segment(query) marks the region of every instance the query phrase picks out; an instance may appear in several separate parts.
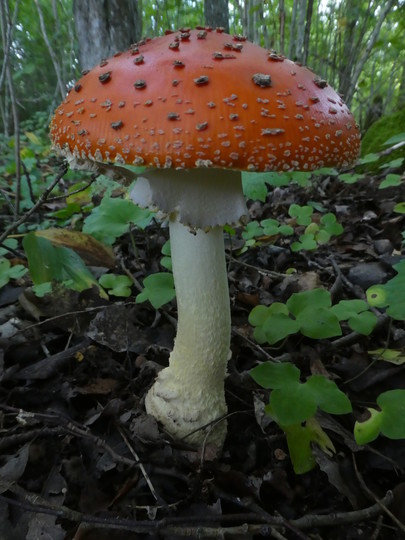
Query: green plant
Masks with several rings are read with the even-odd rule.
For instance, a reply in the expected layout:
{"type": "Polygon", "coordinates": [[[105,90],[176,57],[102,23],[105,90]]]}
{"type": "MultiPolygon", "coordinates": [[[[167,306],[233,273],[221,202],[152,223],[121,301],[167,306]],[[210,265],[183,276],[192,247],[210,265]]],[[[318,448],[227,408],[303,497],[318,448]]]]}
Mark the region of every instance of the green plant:
{"type": "Polygon", "coordinates": [[[12,279],[18,279],[22,277],[27,271],[27,270],[23,265],[19,264],[12,266],[9,260],[3,257],[0,257],[0,288],[4,286],[12,279]]]}
{"type": "Polygon", "coordinates": [[[131,287],[133,283],[131,279],[125,275],[109,274],[105,274],[99,278],[99,283],[103,288],[108,290],[108,294],[111,295],[121,297],[129,297],[131,294],[131,287]]]}
{"type": "Polygon", "coordinates": [[[354,435],[357,443],[361,445],[366,444],[374,440],[381,434],[391,439],[401,439],[405,438],[405,390],[400,389],[383,392],[379,395],[376,400],[379,410],[372,408],[367,409],[369,417],[365,420],[355,422],[354,435]]]}
{"type": "Polygon", "coordinates": [[[136,303],[141,303],[149,300],[152,305],[155,309],[159,309],[163,305],[171,301],[176,296],[174,285],[173,274],[166,272],[151,274],[143,280],[144,290],[136,296],[136,303]]]}
{"type": "Polygon", "coordinates": [[[392,267],[397,271],[397,275],[386,283],[381,285],[374,285],[367,290],[367,301],[372,306],[380,308],[385,308],[387,314],[394,319],[399,320],[405,320],[405,259],[392,267]]]}
{"type": "Polygon", "coordinates": [[[294,470],[299,475],[312,469],[316,465],[311,448],[311,443],[316,443],[327,451],[334,451],[333,445],[329,438],[316,420],[316,414],[319,409],[331,414],[346,414],[352,412],[352,407],[348,398],[337,386],[334,382],[320,375],[313,375],[304,382],[300,382],[300,370],[291,363],[282,363],[266,362],[250,370],[251,377],[263,388],[271,390],[269,402],[265,407],[265,411],[280,427],[286,434],[288,447],[294,470]]]}
{"type": "Polygon", "coordinates": [[[95,207],[90,215],[84,221],[83,232],[91,234],[100,241],[108,245],[112,245],[117,238],[128,231],[131,223],[142,229],[144,229],[151,221],[154,214],[150,211],[141,208],[129,200],[123,199],[116,199],[106,196],[102,200],[99,206],[95,207]]]}
{"type": "Polygon", "coordinates": [[[293,294],[285,304],[276,302],[268,307],[261,305],[254,307],[249,316],[249,321],[254,327],[254,337],[258,343],[268,343],[272,345],[292,334],[300,332],[305,336],[315,339],[323,339],[342,335],[340,321],[346,321],[351,329],[365,335],[369,335],[375,326],[377,319],[375,315],[370,311],[367,302],[360,300],[343,300],[333,306],[329,292],[324,289],[315,289],[293,294]]]}
{"type": "MultiPolygon", "coordinates": [[[[101,297],[108,298],[108,296],[88,269],[79,255],[72,249],[62,246],[55,246],[46,238],[31,232],[23,238],[23,246],[28,259],[28,265],[31,279],[36,286],[50,284],[53,282],[61,283],[68,288],[79,291],[96,286],[101,297]]],[[[40,294],[43,294],[44,288],[39,289],[40,294]]],[[[49,290],[49,285],[47,285],[45,290],[49,290]]]]}

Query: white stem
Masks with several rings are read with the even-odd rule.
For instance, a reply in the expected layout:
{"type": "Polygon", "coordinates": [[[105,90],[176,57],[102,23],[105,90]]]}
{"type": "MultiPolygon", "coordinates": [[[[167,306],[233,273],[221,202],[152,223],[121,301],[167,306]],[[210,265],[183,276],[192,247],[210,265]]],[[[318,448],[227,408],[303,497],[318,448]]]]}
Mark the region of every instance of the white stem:
{"type": "MultiPolygon", "coordinates": [[[[170,356],[169,367],[162,370],[146,398],[146,410],[160,421],[168,432],[176,438],[184,437],[194,430],[224,415],[227,411],[224,394],[224,381],[229,354],[231,325],[228,287],[222,227],[217,226],[206,232],[199,230],[193,232],[176,220],[170,220],[170,233],[172,261],[178,308],[178,328],[174,348],[170,356]]],[[[209,440],[221,447],[226,431],[226,424],[223,420],[212,434],[209,440]]],[[[199,445],[204,439],[205,432],[200,431],[185,440],[199,445]]]]}

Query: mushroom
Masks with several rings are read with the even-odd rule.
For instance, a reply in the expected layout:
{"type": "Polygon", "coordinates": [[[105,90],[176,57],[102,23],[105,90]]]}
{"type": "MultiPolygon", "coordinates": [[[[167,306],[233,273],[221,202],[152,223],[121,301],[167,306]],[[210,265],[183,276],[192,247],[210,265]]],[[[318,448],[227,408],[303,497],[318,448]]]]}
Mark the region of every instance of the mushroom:
{"type": "Polygon", "coordinates": [[[221,448],[226,434],[224,383],[230,352],[231,318],[222,226],[237,223],[247,212],[241,186],[241,171],[312,170],[324,166],[345,166],[357,159],[360,143],[359,130],[352,115],[343,101],[326,82],[309,69],[251,43],[240,36],[229,36],[219,29],[197,28],[143,41],[101,63],[83,75],[56,111],[51,123],[51,137],[54,148],[69,160],[71,166],[88,168],[104,172],[114,170],[120,175],[130,177],[132,173],[120,165],[145,165],[145,171],[137,180],[131,197],[137,204],[158,208],[169,220],[173,270],[178,306],[178,330],[168,367],[162,369],[145,399],[146,410],[155,417],[172,436],[197,445],[203,442],[207,432],[200,428],[213,424],[208,439],[221,448]]]}

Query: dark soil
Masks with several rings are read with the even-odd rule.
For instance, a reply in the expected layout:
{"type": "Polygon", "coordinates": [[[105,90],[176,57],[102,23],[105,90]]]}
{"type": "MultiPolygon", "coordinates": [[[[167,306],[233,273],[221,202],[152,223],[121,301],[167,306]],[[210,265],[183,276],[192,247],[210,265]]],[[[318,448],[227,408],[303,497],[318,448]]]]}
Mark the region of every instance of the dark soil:
{"type": "MultiPolygon", "coordinates": [[[[265,204],[253,203],[250,208],[253,220],[275,217],[285,221],[290,203],[304,204],[314,200],[336,215],[346,232],[315,251],[291,253],[289,238],[264,238],[259,245],[238,256],[242,243],[239,230],[228,244],[230,294],[232,306],[232,358],[225,390],[229,407],[228,436],[221,454],[208,446],[197,450],[171,440],[145,412],[143,398],[161,366],[166,365],[175,333],[176,306],[174,301],[156,312],[148,303],[136,304],[134,297],[103,302],[93,289],[80,293],[63,290],[41,299],[32,294],[27,281],[6,285],[0,293],[0,540],[45,539],[173,539],[182,538],[384,540],[405,538],[405,443],[381,437],[366,447],[358,447],[353,438],[353,424],[384,389],[405,388],[404,366],[372,361],[367,351],[381,347],[405,348],[405,330],[402,323],[384,318],[369,338],[345,330],[343,337],[332,340],[310,340],[297,334],[273,348],[256,345],[247,318],[254,305],[286,300],[294,292],[321,286],[331,290],[336,301],[346,298],[363,298],[367,286],[393,277],[392,265],[400,259],[404,217],[391,211],[398,199],[398,190],[378,190],[374,178],[348,185],[326,177],[310,189],[278,188],[271,192],[265,204]],[[269,358],[296,362],[304,378],[317,372],[333,379],[350,398],[355,414],[342,416],[319,415],[318,420],[334,444],[337,453],[329,455],[314,446],[317,467],[304,475],[294,475],[283,432],[262,413],[268,395],[253,382],[248,370],[269,358]]],[[[117,273],[124,267],[140,282],[148,274],[159,270],[160,250],[167,237],[167,230],[155,224],[144,231],[132,231],[139,252],[135,258],[129,236],[121,238],[117,251],[117,273]]]]}

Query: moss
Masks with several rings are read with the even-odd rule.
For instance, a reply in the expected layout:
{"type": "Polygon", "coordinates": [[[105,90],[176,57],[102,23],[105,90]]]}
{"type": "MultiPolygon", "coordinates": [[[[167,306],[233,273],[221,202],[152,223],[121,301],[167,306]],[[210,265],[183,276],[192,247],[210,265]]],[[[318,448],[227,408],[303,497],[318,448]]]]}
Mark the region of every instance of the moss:
{"type": "MultiPolygon", "coordinates": [[[[372,153],[378,153],[388,148],[384,143],[393,136],[403,132],[405,132],[405,108],[389,116],[384,116],[375,122],[367,131],[362,140],[361,153],[362,156],[372,153]]],[[[404,146],[390,154],[379,159],[378,162],[371,164],[366,167],[367,170],[378,169],[381,165],[390,161],[401,157],[405,158],[405,146],[404,146]]]]}
{"type": "MultiPolygon", "coordinates": [[[[362,154],[363,156],[370,153],[379,152],[387,148],[384,144],[390,137],[405,131],[405,108],[391,115],[382,117],[373,124],[367,131],[362,140],[362,154]]],[[[402,149],[402,155],[405,155],[405,149],[402,149]]]]}

